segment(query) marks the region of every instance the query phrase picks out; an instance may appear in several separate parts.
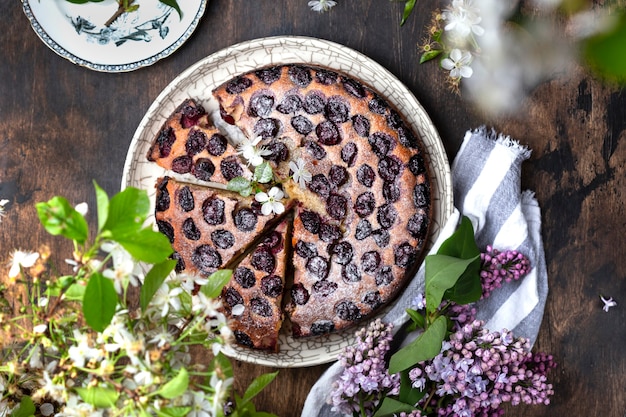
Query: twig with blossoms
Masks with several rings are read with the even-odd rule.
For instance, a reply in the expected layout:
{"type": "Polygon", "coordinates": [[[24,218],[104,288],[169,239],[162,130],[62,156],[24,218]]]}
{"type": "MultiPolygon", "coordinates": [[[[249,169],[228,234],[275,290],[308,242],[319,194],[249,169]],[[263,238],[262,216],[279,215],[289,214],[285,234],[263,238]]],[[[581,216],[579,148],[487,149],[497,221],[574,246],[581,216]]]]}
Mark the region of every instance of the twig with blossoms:
{"type": "Polygon", "coordinates": [[[46,265],[49,253],[14,251],[7,285],[0,287],[1,301],[12,295],[11,300],[0,305],[0,416],[39,415],[60,417],[89,416],[166,416],[217,417],[229,412],[253,416],[257,413],[250,400],[275,378],[276,373],[261,375],[241,398],[232,391],[233,375],[231,363],[220,351],[221,346],[233,339],[217,298],[232,274],[230,270],[219,270],[208,277],[171,274],[176,264],[169,241],[161,234],[144,225],[150,206],[146,191],[129,188],[110,198],[95,184],[99,227],[91,241],[83,203],[74,209],[62,196],[36,206],[41,223],[50,234],[60,235],[73,241],[72,275],[52,275],[46,265]],[[192,355],[199,349],[212,352],[212,361],[193,362],[192,355]]]}
{"type": "Polygon", "coordinates": [[[243,139],[244,141],[239,147],[239,153],[247,160],[248,164],[254,166],[254,172],[250,180],[242,176],[235,177],[228,182],[227,189],[236,192],[245,197],[254,194],[255,200],[262,204],[261,211],[264,215],[269,215],[272,213],[281,214],[285,211],[285,207],[282,201],[285,196],[285,194],[281,187],[283,182],[291,179],[298,184],[301,188],[305,188],[307,183],[311,181],[312,177],[311,173],[307,170],[305,162],[303,158],[299,158],[295,161],[290,161],[288,165],[291,173],[287,179],[283,179],[277,178],[271,164],[263,158],[268,156],[271,152],[260,145],[262,137],[258,137],[254,140],[243,139]]]}
{"type": "Polygon", "coordinates": [[[478,255],[471,224],[465,217],[458,230],[442,244],[437,254],[426,257],[426,297],[422,294],[414,300],[407,312],[412,321],[407,331],[419,333],[415,339],[389,357],[389,345],[392,327],[377,321],[357,333],[357,345],[344,350],[340,358],[344,371],[333,385],[330,401],[336,411],[354,416],[448,417],[499,416],[503,414],[502,404],[549,404],[553,389],[547,381],[547,372],[556,366],[551,356],[543,353],[531,354],[529,340],[512,335],[511,331],[492,332],[484,328],[484,323],[476,320],[476,309],[472,303],[483,297],[487,297],[504,281],[518,279],[530,270],[528,259],[516,251],[499,252],[491,247],[478,255]]]}

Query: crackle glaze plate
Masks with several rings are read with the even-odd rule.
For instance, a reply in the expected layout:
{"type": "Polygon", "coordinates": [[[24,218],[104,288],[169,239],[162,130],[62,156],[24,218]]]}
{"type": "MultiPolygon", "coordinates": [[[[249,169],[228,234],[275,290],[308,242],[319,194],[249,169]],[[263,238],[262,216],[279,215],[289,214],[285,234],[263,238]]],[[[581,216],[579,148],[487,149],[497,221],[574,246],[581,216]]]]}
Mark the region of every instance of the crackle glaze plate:
{"type": "Polygon", "coordinates": [[[180,17],[176,10],[156,0],[141,0],[136,3],[140,6],[136,11],[122,14],[109,25],[105,25],[117,9],[117,0],[105,0],[95,3],[75,4],[65,0],[22,0],[23,10],[29,20],[34,31],[47,46],[59,55],[78,65],[97,71],[106,72],[127,72],[151,65],[173,53],[191,36],[204,12],[208,0],[184,0],[179,2],[182,12],[180,17]]]}
{"type": "MultiPolygon", "coordinates": [[[[191,66],[170,83],[153,102],[138,127],[129,148],[122,178],[122,188],[133,187],[147,190],[154,207],[155,191],[155,182],[158,177],[172,174],[146,159],[147,153],[153,139],[166,119],[183,100],[190,97],[198,100],[214,118],[219,117],[219,106],[211,93],[213,89],[235,76],[263,66],[293,63],[299,63],[324,66],[340,71],[360,80],[378,92],[396,107],[422,139],[431,172],[431,191],[433,199],[433,217],[427,250],[431,246],[453,209],[451,176],[447,157],[439,135],[424,109],[409,90],[391,73],[369,58],[351,49],[329,41],[304,37],[271,37],[244,42],[214,53],[191,66]]],[[[236,346],[224,347],[224,353],[239,360],[268,366],[283,367],[305,367],[334,361],[343,348],[354,343],[354,332],[358,327],[340,332],[311,338],[296,339],[287,334],[280,335],[280,353],[259,352],[236,346]]],[[[389,307],[377,316],[384,315],[389,307]]]]}

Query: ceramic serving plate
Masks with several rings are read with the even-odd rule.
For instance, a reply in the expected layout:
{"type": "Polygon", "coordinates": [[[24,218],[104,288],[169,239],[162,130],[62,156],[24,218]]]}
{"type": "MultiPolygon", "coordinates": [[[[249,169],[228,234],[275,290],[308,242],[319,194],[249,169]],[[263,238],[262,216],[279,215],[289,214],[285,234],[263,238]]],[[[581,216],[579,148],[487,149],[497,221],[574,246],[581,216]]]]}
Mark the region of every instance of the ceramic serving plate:
{"type": "Polygon", "coordinates": [[[56,53],[74,63],[96,71],[109,72],[127,72],[153,64],[175,51],[191,36],[206,8],[207,0],[179,0],[182,16],[179,16],[176,10],[156,0],[137,0],[139,7],[136,11],[122,14],[110,24],[105,24],[118,8],[116,0],[105,0],[95,3],[74,4],[66,0],[22,0],[23,9],[30,22],[32,27],[41,40],[56,53]]]}
{"type": "MultiPolygon", "coordinates": [[[[153,139],[170,113],[186,98],[195,98],[212,114],[219,114],[219,106],[210,93],[213,89],[236,75],[264,66],[293,63],[319,65],[340,71],[360,80],[378,92],[396,107],[423,140],[426,155],[431,171],[433,206],[433,219],[428,249],[453,210],[452,189],[449,164],[439,135],[425,111],[410,91],[391,73],[369,58],[351,49],[328,41],[303,37],[271,37],[244,42],[212,54],[193,65],[182,73],[165,88],[149,108],[137,129],[130,145],[123,173],[122,188],[130,186],[147,190],[154,206],[155,182],[158,177],[173,174],[146,160],[146,155],[153,139]]],[[[224,353],[239,360],[270,366],[283,367],[302,367],[325,363],[335,360],[343,348],[353,343],[355,328],[341,332],[312,338],[294,339],[288,334],[280,335],[280,353],[259,352],[236,346],[224,347],[224,353]]]]}

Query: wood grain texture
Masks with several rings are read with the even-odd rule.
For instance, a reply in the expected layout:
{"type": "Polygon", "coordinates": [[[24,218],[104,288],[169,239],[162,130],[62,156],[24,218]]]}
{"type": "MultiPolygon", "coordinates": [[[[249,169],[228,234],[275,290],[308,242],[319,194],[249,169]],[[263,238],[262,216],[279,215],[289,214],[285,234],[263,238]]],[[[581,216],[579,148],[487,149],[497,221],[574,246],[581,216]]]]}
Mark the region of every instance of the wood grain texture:
{"type": "MultiPolygon", "coordinates": [[[[493,118],[480,114],[469,102],[445,89],[444,76],[435,63],[419,66],[417,44],[434,7],[444,2],[417,2],[415,11],[404,27],[399,27],[402,3],[377,0],[342,1],[329,13],[320,15],[310,11],[305,1],[254,1],[210,0],[205,16],[190,40],[171,56],[147,68],[124,74],[97,73],[77,66],[56,55],[37,38],[22,11],[20,1],[0,3],[0,198],[10,199],[7,214],[0,225],[0,265],[5,265],[12,248],[33,249],[46,242],[51,246],[60,269],[72,250],[63,240],[49,237],[38,224],[34,204],[61,193],[73,203],[84,201],[95,207],[92,179],[111,194],[119,190],[124,160],[134,132],[150,104],[165,86],[186,68],[209,54],[241,41],[267,36],[300,35],[329,39],[360,51],[389,69],[415,94],[430,115],[452,160],[466,130],[486,124],[533,148],[532,158],[524,165],[523,187],[535,191],[543,212],[543,234],[551,289],[536,349],[553,353],[560,366],[552,375],[556,393],[549,407],[518,406],[508,409],[507,416],[566,416],[575,411],[577,415],[626,417],[626,325],[626,256],[626,210],[626,92],[598,81],[578,67],[538,86],[514,116],[493,118]],[[620,304],[608,313],[603,312],[599,294],[614,297],[620,304]]],[[[310,388],[327,366],[281,370],[277,380],[255,400],[258,408],[285,417],[298,416],[310,388]]],[[[236,362],[237,387],[244,388],[255,376],[275,369],[236,362]]],[[[88,219],[95,225],[93,212],[88,219]]]]}

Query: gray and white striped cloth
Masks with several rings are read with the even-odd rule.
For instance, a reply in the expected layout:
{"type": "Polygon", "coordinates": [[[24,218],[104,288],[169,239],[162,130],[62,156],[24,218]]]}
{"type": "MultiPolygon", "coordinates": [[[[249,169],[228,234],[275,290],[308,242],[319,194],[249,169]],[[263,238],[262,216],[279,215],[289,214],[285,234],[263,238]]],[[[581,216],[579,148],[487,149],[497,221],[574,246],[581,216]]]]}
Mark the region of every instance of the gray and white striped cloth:
{"type": "MultiPolygon", "coordinates": [[[[530,157],[530,150],[509,137],[483,127],[467,132],[452,166],[452,179],[455,210],[430,251],[434,254],[440,245],[455,229],[462,214],[472,221],[478,247],[484,249],[488,244],[499,250],[516,249],[528,257],[532,268],[529,274],[519,281],[508,283],[477,304],[478,318],[485,321],[486,327],[493,331],[512,330],[516,336],[523,336],[535,342],[541,323],[548,291],[547,274],[541,232],[541,213],[533,192],[521,190],[521,163],[530,157]]],[[[327,402],[332,388],[332,383],[340,374],[342,369],[339,363],[334,363],[315,384],[307,397],[301,417],[335,417],[339,416],[327,402]]],[[[408,319],[405,310],[418,293],[423,292],[424,280],[424,264],[391,309],[385,316],[384,321],[394,323],[396,329],[408,319]]]]}

